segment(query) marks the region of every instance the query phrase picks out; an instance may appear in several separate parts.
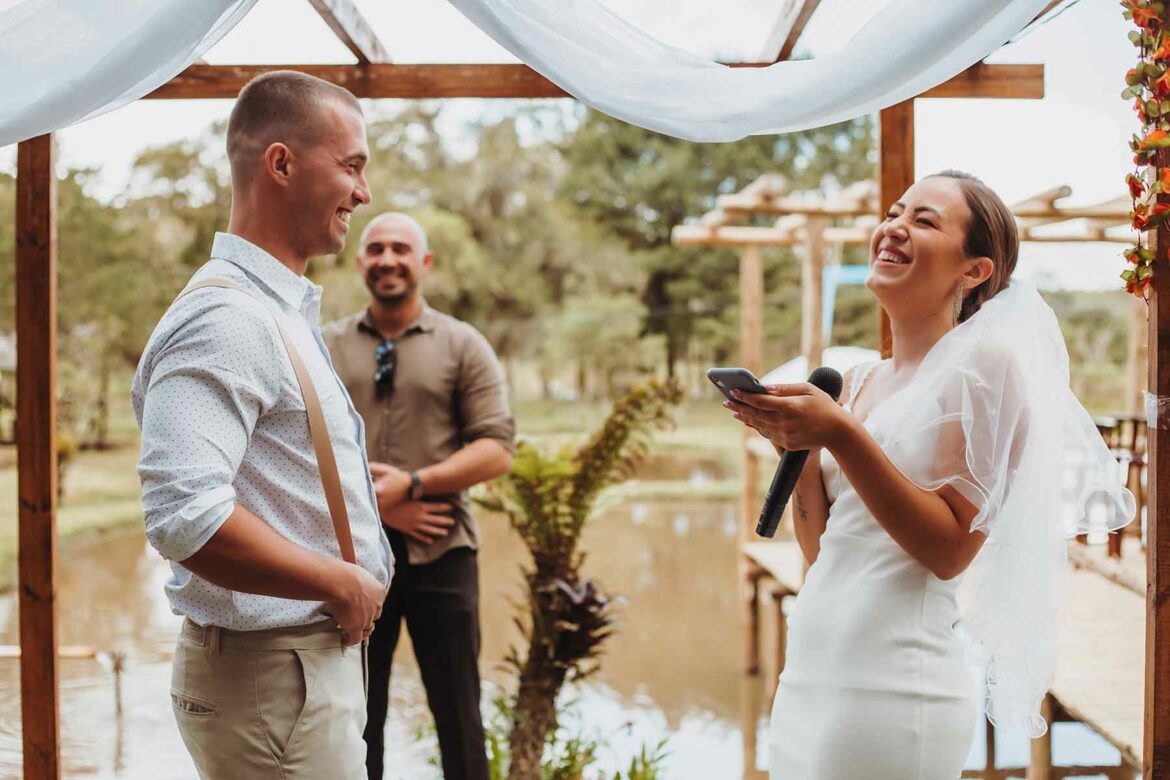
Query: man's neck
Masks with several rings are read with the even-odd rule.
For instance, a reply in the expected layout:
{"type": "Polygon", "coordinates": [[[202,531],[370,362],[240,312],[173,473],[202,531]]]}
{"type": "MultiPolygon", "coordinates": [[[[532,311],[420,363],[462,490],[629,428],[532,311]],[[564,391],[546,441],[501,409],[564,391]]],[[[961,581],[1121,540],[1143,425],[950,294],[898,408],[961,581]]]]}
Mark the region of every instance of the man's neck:
{"type": "Polygon", "coordinates": [[[233,210],[227,232],[244,239],[267,252],[297,275],[304,276],[309,258],[296,250],[288,240],[287,231],[272,224],[274,220],[261,220],[242,215],[233,210]]]}
{"type": "Polygon", "coordinates": [[[421,295],[417,292],[400,301],[394,302],[386,302],[376,299],[372,299],[369,308],[369,316],[371,324],[384,338],[397,339],[416,321],[422,312],[423,304],[421,295]]]}

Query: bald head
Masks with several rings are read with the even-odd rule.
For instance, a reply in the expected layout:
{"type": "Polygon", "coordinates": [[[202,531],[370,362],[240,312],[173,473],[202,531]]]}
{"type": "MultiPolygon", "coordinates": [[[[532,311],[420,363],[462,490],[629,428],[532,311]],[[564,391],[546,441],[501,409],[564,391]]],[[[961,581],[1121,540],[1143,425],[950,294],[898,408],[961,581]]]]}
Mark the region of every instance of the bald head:
{"type": "Polygon", "coordinates": [[[312,145],[324,131],[324,118],[330,107],[340,106],[361,112],[360,104],[348,90],[312,76],[294,71],[274,71],[257,76],[241,90],[229,120],[227,132],[227,150],[234,178],[250,174],[260,162],[265,151],[274,143],[283,143],[290,146],[312,145]]]}
{"type": "Polygon", "coordinates": [[[419,222],[409,215],[399,212],[385,212],[373,218],[364,228],[359,241],[359,253],[366,246],[367,240],[372,233],[381,226],[394,227],[400,227],[414,234],[415,242],[413,247],[420,257],[428,253],[428,240],[425,230],[419,222]]]}

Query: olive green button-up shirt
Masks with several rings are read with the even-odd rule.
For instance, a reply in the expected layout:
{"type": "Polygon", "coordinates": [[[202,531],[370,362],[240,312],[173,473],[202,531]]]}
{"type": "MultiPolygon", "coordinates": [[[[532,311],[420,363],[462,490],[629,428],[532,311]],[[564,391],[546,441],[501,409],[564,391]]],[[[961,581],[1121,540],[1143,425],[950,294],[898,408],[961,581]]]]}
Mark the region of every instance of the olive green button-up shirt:
{"type": "MultiPolygon", "coordinates": [[[[375,351],[383,338],[369,321],[367,309],[323,327],[322,331],[334,366],[365,423],[368,459],[386,463],[404,470],[418,470],[444,460],[473,441],[488,437],[513,450],[514,424],[509,408],[502,369],[488,341],[473,326],[424,305],[419,317],[396,341],[397,362],[393,390],[378,400],[373,379],[377,366],[375,351]]],[[[432,563],[449,550],[461,547],[478,548],[478,537],[466,492],[453,495],[427,495],[424,500],[451,503],[456,524],[447,535],[425,545],[406,536],[410,564],[432,563]]]]}

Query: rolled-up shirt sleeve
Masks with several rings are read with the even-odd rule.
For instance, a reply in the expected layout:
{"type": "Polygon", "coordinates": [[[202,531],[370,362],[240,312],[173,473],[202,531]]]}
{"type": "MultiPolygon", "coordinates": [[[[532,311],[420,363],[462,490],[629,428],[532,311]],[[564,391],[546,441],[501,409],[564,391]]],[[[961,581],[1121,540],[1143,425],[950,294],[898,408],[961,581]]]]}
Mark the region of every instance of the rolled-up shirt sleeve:
{"type": "Polygon", "coordinates": [[[229,307],[222,305],[194,307],[194,315],[180,326],[153,352],[147,371],[135,381],[141,397],[141,452],[138,471],[141,482],[146,533],[150,543],[164,558],[179,562],[198,552],[228,519],[237,500],[233,484],[258,419],[273,402],[271,389],[266,393],[259,378],[263,367],[253,364],[259,354],[264,361],[280,354],[261,311],[241,317],[241,309],[251,308],[243,301],[229,317],[229,307]]]}
{"type": "Polygon", "coordinates": [[[514,452],[514,421],[509,408],[504,374],[496,355],[484,336],[470,327],[461,358],[458,404],[461,423],[461,438],[466,443],[482,439],[496,440],[506,447],[510,452],[514,452]]]}

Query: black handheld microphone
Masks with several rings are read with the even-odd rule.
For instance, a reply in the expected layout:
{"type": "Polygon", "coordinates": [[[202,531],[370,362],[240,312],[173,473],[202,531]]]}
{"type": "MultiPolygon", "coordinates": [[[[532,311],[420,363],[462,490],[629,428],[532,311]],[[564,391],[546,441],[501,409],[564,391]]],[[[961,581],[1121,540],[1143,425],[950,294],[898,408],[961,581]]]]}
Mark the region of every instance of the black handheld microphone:
{"type": "MultiPolygon", "coordinates": [[[[767,538],[773,538],[785,508],[795,487],[798,478],[807,460],[809,454],[808,450],[784,452],[765,499],[756,530],[757,535],[767,538]]],[[[809,378],[808,382],[831,396],[834,401],[838,401],[843,385],[843,379],[840,373],[829,367],[819,367],[813,371],[809,378]]]]}

